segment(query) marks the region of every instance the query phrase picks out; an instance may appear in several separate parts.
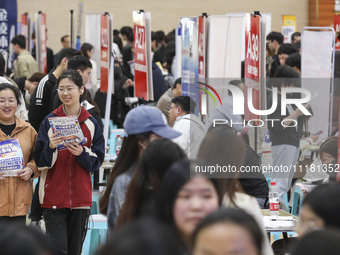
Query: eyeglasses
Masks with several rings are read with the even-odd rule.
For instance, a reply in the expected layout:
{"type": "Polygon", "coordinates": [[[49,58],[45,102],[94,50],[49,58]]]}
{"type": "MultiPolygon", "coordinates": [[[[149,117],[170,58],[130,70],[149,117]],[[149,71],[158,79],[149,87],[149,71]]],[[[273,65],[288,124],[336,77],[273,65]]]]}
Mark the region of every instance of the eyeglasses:
{"type": "Polygon", "coordinates": [[[57,89],[59,95],[60,94],[64,94],[66,91],[67,93],[68,94],[72,93],[72,91],[79,88],[72,87],[74,88],[70,87],[68,88],[64,89],[66,88],[57,89]]]}
{"type": "Polygon", "coordinates": [[[7,105],[13,106],[17,104],[17,100],[13,99],[8,100],[8,101],[1,99],[0,102],[0,107],[4,107],[6,104],[7,103],[9,104],[7,105]]]}

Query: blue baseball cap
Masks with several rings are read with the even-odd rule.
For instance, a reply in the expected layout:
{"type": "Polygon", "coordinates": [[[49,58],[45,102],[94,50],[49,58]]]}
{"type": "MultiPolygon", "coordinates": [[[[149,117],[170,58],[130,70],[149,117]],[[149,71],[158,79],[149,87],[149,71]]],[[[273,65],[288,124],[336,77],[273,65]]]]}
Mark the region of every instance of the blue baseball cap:
{"type": "Polygon", "coordinates": [[[164,114],[159,109],[148,106],[141,105],[141,106],[132,109],[128,113],[123,124],[125,131],[128,135],[133,135],[147,132],[151,131],[156,134],[164,138],[173,139],[178,137],[182,134],[179,132],[174,130],[168,126],[166,118],[164,114]]]}

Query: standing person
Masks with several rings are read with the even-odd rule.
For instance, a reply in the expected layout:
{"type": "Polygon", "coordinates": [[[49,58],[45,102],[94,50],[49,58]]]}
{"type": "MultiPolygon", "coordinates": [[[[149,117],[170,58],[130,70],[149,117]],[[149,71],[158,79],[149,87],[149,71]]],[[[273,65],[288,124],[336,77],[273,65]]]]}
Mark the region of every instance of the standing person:
{"type": "Polygon", "coordinates": [[[38,67],[36,62],[35,60],[25,48],[26,48],[26,40],[25,36],[21,35],[16,35],[11,41],[13,48],[14,52],[18,55],[15,66],[14,71],[14,78],[19,78],[24,77],[28,78],[32,76],[33,74],[34,73],[38,71],[38,67]]]}
{"type": "Polygon", "coordinates": [[[196,105],[195,101],[191,97],[187,96],[179,96],[171,99],[171,106],[169,112],[169,123],[173,125],[173,129],[182,133],[181,136],[173,140],[176,143],[184,150],[190,159],[196,159],[197,155],[200,145],[206,133],[206,130],[204,125],[200,120],[194,113],[196,105]]]}
{"type": "MultiPolygon", "coordinates": [[[[275,121],[273,125],[268,125],[269,134],[272,145],[271,150],[273,161],[273,168],[278,167],[287,167],[292,170],[290,172],[278,171],[271,173],[271,181],[276,183],[280,200],[284,202],[284,194],[287,193],[290,188],[292,179],[294,174],[293,166],[295,166],[298,162],[300,138],[297,130],[292,120],[296,119],[303,114],[300,109],[293,110],[292,105],[288,104],[286,107],[286,115],[281,115],[281,89],[289,87],[297,87],[299,75],[294,69],[285,65],[283,65],[278,67],[274,77],[275,79],[273,86],[278,89],[277,102],[276,110],[272,114],[268,115],[268,119],[276,119],[280,121],[275,121]],[[284,121],[285,127],[280,123],[284,121]]],[[[271,95],[268,99],[267,105],[272,105],[273,100],[271,95]]]]}
{"type": "Polygon", "coordinates": [[[58,66],[53,71],[48,74],[41,80],[31,96],[28,117],[29,117],[29,121],[36,130],[38,132],[40,125],[46,116],[54,110],[53,105],[53,93],[56,82],[59,77],[63,71],[67,69],[68,59],[76,55],[80,55],[80,52],[72,48],[68,48],[60,51],[58,55],[59,57],[58,62],[58,66]]]}
{"type": "MultiPolygon", "coordinates": [[[[62,49],[69,48],[70,48],[70,39],[69,35],[64,35],[61,39],[62,49]]],[[[57,52],[54,56],[54,66],[57,67],[58,65],[59,55],[61,51],[57,52]]]]}
{"type": "Polygon", "coordinates": [[[91,58],[94,52],[94,46],[88,43],[83,43],[81,47],[81,52],[83,56],[89,59],[92,65],[92,70],[90,75],[89,76],[87,83],[85,84],[85,88],[90,92],[93,99],[94,99],[94,96],[97,90],[97,66],[95,61],[91,60],[91,58]]]}
{"type": "Polygon", "coordinates": [[[81,75],[76,71],[72,70],[68,70],[63,72],[57,81],[59,96],[63,104],[46,117],[40,127],[34,154],[39,170],[43,171],[40,181],[39,192],[39,197],[41,206],[44,210],[44,216],[46,227],[46,233],[56,245],[61,254],[81,255],[82,245],[86,235],[88,218],[92,204],[92,186],[90,173],[99,168],[104,160],[105,144],[102,130],[97,122],[80,104],[80,97],[84,91],[81,75]],[[67,149],[61,150],[56,149],[58,144],[63,144],[65,137],[57,137],[58,132],[53,134],[51,128],[48,117],[60,117],[77,115],[80,127],[87,141],[82,145],[73,142],[66,144],[67,149]]]}
{"type": "Polygon", "coordinates": [[[2,177],[3,174],[0,170],[0,192],[1,196],[0,205],[0,222],[6,222],[20,224],[24,226],[26,222],[26,215],[28,214],[32,197],[32,184],[30,179],[38,176],[39,174],[35,161],[33,159],[33,153],[36,140],[37,134],[33,127],[28,123],[16,116],[15,114],[19,104],[25,102],[21,102],[19,89],[12,85],[7,83],[0,83],[0,141],[2,142],[11,139],[18,139],[23,154],[25,165],[23,169],[19,172],[17,177],[2,177]]]}

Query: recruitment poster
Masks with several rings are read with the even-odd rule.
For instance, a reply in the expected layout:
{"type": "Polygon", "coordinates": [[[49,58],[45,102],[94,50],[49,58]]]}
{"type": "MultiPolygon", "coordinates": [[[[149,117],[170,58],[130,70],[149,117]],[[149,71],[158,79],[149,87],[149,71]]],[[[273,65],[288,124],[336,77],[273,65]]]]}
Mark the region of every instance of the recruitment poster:
{"type": "Polygon", "coordinates": [[[196,102],[195,114],[197,115],[198,113],[199,98],[198,80],[198,17],[185,17],[181,19],[182,45],[182,95],[192,97],[196,102]]]}
{"type": "Polygon", "coordinates": [[[134,61],[135,83],[135,97],[141,97],[145,100],[153,100],[152,68],[151,57],[151,29],[150,25],[151,19],[151,14],[146,12],[138,11],[140,12],[135,11],[133,12],[134,34],[134,61]]]}
{"type": "MultiPolygon", "coordinates": [[[[198,44],[198,62],[199,60],[198,67],[198,76],[200,81],[204,81],[206,77],[206,51],[207,31],[207,24],[206,26],[207,20],[207,16],[203,15],[199,17],[199,23],[198,44]]],[[[203,114],[207,114],[206,104],[202,104],[202,100],[203,90],[199,90],[199,99],[200,97],[199,104],[199,111],[203,114]]],[[[199,83],[199,87],[202,87],[201,83],[200,85],[199,83]]]]}
{"type": "Polygon", "coordinates": [[[21,34],[25,36],[26,40],[26,50],[30,52],[31,50],[31,18],[29,14],[27,13],[21,15],[21,34]]]}
{"type": "Polygon", "coordinates": [[[36,34],[36,57],[38,65],[38,71],[40,72],[47,73],[47,60],[46,39],[46,14],[40,12],[36,14],[36,28],[35,26],[36,34]]]}
{"type": "Polygon", "coordinates": [[[259,116],[254,114],[248,107],[248,105],[252,105],[256,110],[260,110],[260,61],[261,57],[260,52],[261,27],[260,24],[261,20],[259,15],[247,13],[245,25],[246,25],[245,36],[245,87],[244,94],[245,112],[244,116],[245,120],[259,119],[259,116]]]}
{"type": "Polygon", "coordinates": [[[284,36],[284,43],[291,43],[291,35],[297,30],[296,27],[296,16],[294,15],[282,15],[282,33],[284,36]]]}
{"type": "Polygon", "coordinates": [[[111,40],[110,39],[111,32],[110,25],[110,18],[109,14],[103,14],[105,15],[101,15],[100,32],[100,70],[101,76],[100,74],[101,80],[100,91],[103,92],[107,93],[108,87],[109,71],[110,49],[111,40]]]}

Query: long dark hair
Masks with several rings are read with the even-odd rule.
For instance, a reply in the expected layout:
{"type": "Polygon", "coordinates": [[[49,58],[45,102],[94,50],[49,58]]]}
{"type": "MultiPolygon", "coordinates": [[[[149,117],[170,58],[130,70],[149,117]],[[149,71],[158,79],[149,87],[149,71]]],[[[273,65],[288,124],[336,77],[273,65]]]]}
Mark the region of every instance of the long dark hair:
{"type": "Polygon", "coordinates": [[[163,176],[169,167],[176,161],[187,158],[184,152],[178,145],[167,139],[157,139],[149,144],[143,154],[136,172],[130,184],[126,194],[126,198],[122,209],[117,220],[116,226],[124,224],[133,218],[137,216],[140,209],[143,204],[143,194],[149,187],[156,194],[158,194],[163,176]]]}
{"type": "Polygon", "coordinates": [[[142,255],[176,255],[181,254],[181,251],[177,242],[177,241],[166,226],[152,219],[146,218],[148,219],[142,219],[128,223],[123,227],[113,232],[109,239],[96,253],[96,255],[133,255],[137,254],[142,255]]]}
{"type": "Polygon", "coordinates": [[[100,212],[106,215],[107,211],[110,193],[115,180],[119,175],[127,171],[135,164],[139,161],[139,141],[148,140],[152,132],[148,132],[135,135],[130,135],[124,138],[120,153],[116,160],[115,164],[108,179],[106,188],[99,202],[100,208],[100,212]]]}
{"type": "Polygon", "coordinates": [[[199,224],[195,230],[192,237],[192,247],[194,247],[197,241],[198,235],[205,229],[211,226],[219,224],[229,223],[237,225],[247,230],[250,235],[253,242],[257,250],[257,254],[261,254],[263,237],[259,226],[253,217],[244,211],[239,209],[233,208],[222,208],[214,212],[209,215],[203,220],[199,224]]]}
{"type": "Polygon", "coordinates": [[[214,166],[218,165],[222,167],[225,166],[230,166],[235,167],[237,171],[234,174],[233,172],[218,174],[214,177],[223,177],[220,180],[220,184],[223,191],[223,194],[227,195],[232,204],[236,205],[234,201],[235,191],[241,191],[239,183],[237,179],[241,167],[244,163],[246,148],[244,141],[239,137],[226,125],[221,126],[210,129],[206,136],[203,140],[200,147],[197,158],[204,162],[206,166],[214,166]]]}
{"type": "Polygon", "coordinates": [[[305,197],[302,204],[303,206],[307,205],[312,211],[322,219],[327,227],[335,227],[340,229],[340,219],[339,215],[340,209],[340,183],[329,183],[327,184],[323,184],[316,187],[305,197]]]}
{"type": "Polygon", "coordinates": [[[83,43],[81,47],[81,51],[80,49],[82,55],[89,59],[90,59],[89,55],[88,55],[87,51],[90,51],[94,48],[93,45],[92,45],[88,43],[83,43]]]}
{"type": "MultiPolygon", "coordinates": [[[[206,177],[204,173],[199,173],[199,174],[195,172],[195,167],[201,163],[197,161],[182,160],[177,162],[176,162],[170,167],[166,173],[163,178],[162,185],[157,199],[156,210],[156,217],[161,221],[166,223],[173,228],[173,231],[176,232],[176,228],[174,218],[173,210],[174,206],[178,193],[185,184],[190,181],[191,177],[200,176],[206,177]]],[[[221,204],[222,198],[222,192],[219,184],[216,179],[209,179],[207,176],[207,180],[211,181],[215,188],[218,195],[219,204],[221,204]]]]}

